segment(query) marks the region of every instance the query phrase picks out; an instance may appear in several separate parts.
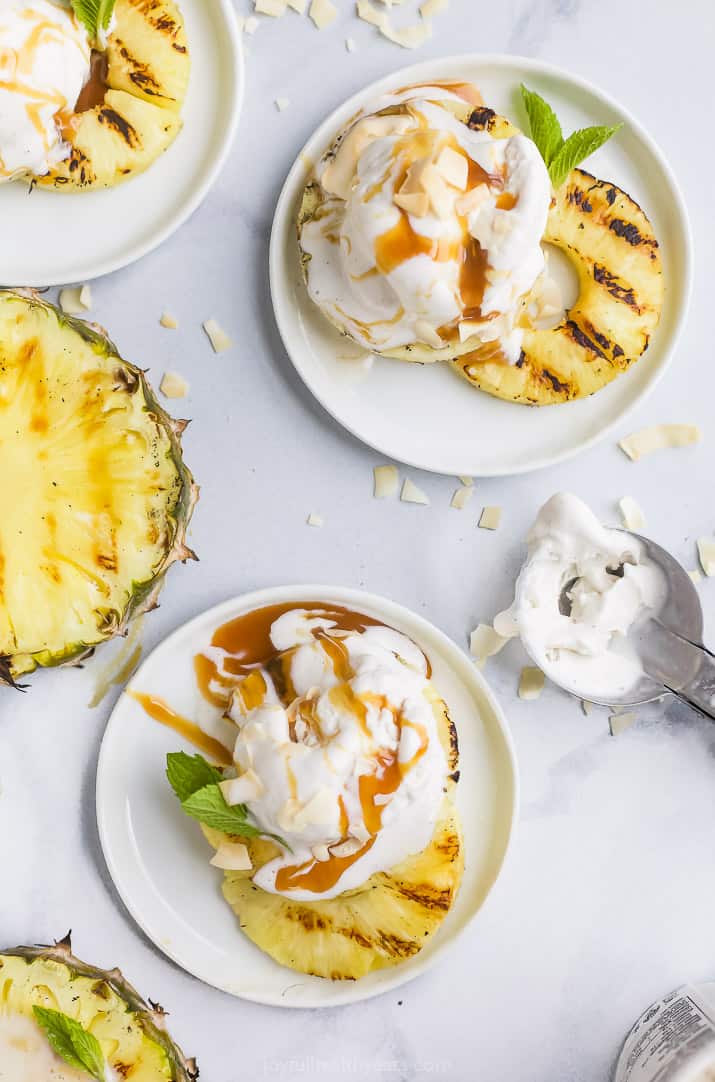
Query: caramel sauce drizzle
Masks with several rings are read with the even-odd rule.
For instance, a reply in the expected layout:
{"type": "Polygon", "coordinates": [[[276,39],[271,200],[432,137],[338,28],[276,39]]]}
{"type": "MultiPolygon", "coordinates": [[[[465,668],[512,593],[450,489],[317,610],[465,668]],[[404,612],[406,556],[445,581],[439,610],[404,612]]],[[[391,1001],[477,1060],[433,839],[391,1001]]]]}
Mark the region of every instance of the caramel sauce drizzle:
{"type": "Polygon", "coordinates": [[[162,698],[128,688],[126,693],[136,700],[150,717],[161,724],[170,728],[192,744],[208,755],[217,763],[223,766],[231,765],[232,757],[227,748],[221,743],[202,731],[196,724],[181,716],[162,698]]]}

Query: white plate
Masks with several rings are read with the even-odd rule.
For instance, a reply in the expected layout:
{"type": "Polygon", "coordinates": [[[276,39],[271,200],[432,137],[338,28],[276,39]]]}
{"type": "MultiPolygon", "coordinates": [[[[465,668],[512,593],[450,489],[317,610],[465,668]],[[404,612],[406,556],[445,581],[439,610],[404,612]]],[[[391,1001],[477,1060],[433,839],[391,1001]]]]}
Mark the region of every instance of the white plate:
{"type": "Polygon", "coordinates": [[[171,146],[143,173],[114,188],[99,191],[64,193],[36,189],[29,194],[25,182],[0,185],[0,214],[3,224],[3,240],[0,249],[0,285],[40,287],[85,281],[124,267],[158,246],[178,228],[201,203],[218,174],[231,147],[243,98],[244,70],[242,48],[231,0],[179,0],[185,21],[191,60],[190,83],[182,112],[183,128],[171,146]]]}
{"type": "Polygon", "coordinates": [[[151,720],[135,699],[123,693],[113,711],[102,743],[97,774],[97,810],[100,840],[112,879],[131,915],[157,946],[183,968],[209,984],[242,998],[279,1006],[312,1007],[342,1004],[368,998],[409,981],[441,956],[483,904],[504,862],[517,812],[517,778],[513,748],[502,712],[475,665],[442,633],[420,617],[386,599],[350,589],[312,585],[268,589],[234,599],[204,613],[175,632],[156,649],[132,679],[131,688],[162,696],[182,715],[196,718],[200,705],[193,675],[192,656],[208,644],[215,629],[226,621],[258,607],[289,601],[312,600],[342,604],[376,617],[411,636],[425,651],[432,662],[434,684],[447,702],[459,734],[461,774],[457,800],[464,831],[466,870],[454,907],[430,943],[413,959],[351,983],[309,977],[280,966],[242,935],[237,920],[220,893],[221,873],[209,866],[210,853],[197,824],[182,814],[165,778],[165,755],[188,746],[171,730],[151,720]]]}
{"type": "Polygon", "coordinates": [[[492,476],[522,473],[567,459],[602,438],[655,384],[669,360],[685,316],[691,285],[691,239],[684,201],[668,165],[653,140],[624,108],[589,83],[540,61],[520,57],[467,55],[433,60],[404,69],[364,90],[336,110],[310,139],[289,174],[277,205],[271,241],[270,266],[272,295],[277,323],[289,356],[304,382],[329,413],[353,434],[382,453],[410,465],[440,473],[492,476]],[[538,409],[501,401],[471,387],[446,365],[417,365],[377,358],[370,369],[336,359],[346,352],[346,340],[324,319],[308,297],[300,273],[294,218],[308,173],[304,162],[315,163],[347,120],[361,107],[389,88],[441,78],[475,81],[489,106],[519,122],[522,116],[517,91],[522,80],[552,103],[566,131],[591,124],[624,122],[623,131],[585,164],[587,169],[627,190],[648,212],[662,247],[666,294],[661,323],[645,356],[626,373],[591,398],[538,409]]]}

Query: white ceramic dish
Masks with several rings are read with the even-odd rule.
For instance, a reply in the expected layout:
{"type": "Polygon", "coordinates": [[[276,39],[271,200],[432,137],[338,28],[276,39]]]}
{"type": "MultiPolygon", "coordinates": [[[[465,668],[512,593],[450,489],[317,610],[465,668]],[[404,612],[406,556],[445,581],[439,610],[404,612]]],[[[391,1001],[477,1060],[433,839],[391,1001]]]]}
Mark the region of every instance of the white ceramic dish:
{"type": "Polygon", "coordinates": [[[175,142],[145,172],[114,188],[95,192],[61,193],[36,189],[29,194],[25,182],[0,185],[0,214],[3,224],[3,241],[0,250],[0,285],[40,287],[86,281],[128,265],[155,248],[179,228],[203,200],[222,167],[232,143],[243,99],[244,69],[242,47],[231,0],[179,0],[185,20],[192,65],[188,92],[182,113],[184,125],[175,142]]]}
{"type": "Polygon", "coordinates": [[[467,55],[428,61],[400,71],[362,91],[332,113],[307,143],[289,174],[277,205],[271,241],[270,280],[276,319],[285,347],[298,373],[324,408],[355,436],[382,453],[407,464],[440,473],[491,476],[522,473],[562,461],[591,446],[617,424],[656,383],[670,359],[687,311],[691,281],[692,244],[684,201],[669,166],[654,141],[622,106],[586,81],[539,61],[520,57],[467,55]],[[666,294],[661,323],[646,354],[626,373],[591,398],[549,407],[531,408],[502,401],[475,390],[443,364],[420,366],[377,358],[370,368],[341,359],[351,348],[311,302],[301,279],[294,219],[311,163],[316,162],[345,122],[362,106],[391,87],[438,79],[466,79],[478,84],[487,103],[498,111],[523,123],[518,91],[521,81],[542,94],[553,106],[566,131],[591,124],[625,123],[621,133],[584,164],[588,170],[621,186],[643,206],[653,223],[662,248],[666,294]]]}
{"type": "Polygon", "coordinates": [[[455,906],[434,938],[417,957],[354,982],[336,982],[305,976],[282,967],[254,946],[243,934],[220,892],[221,874],[209,865],[210,852],[197,824],[182,814],[164,776],[166,752],[189,748],[175,732],[151,720],[136,700],[124,693],[113,711],[102,743],[97,774],[97,809],[100,840],[112,879],[131,915],[157,946],[183,968],[213,986],[240,997],[279,1006],[308,1007],[337,1005],[366,999],[409,981],[440,957],[479,910],[504,863],[517,813],[518,793],[514,753],[504,717],[482,675],[460,649],[426,620],[385,599],[351,589],[310,585],[268,589],[231,600],[195,618],[166,639],[143,664],[131,681],[132,689],[163,696],[183,716],[197,717],[200,706],[191,663],[195,653],[208,644],[215,629],[228,620],[260,606],[299,600],[330,601],[365,612],[407,633],[425,650],[433,665],[433,682],[448,703],[459,734],[461,774],[457,801],[464,831],[466,868],[455,906]]]}

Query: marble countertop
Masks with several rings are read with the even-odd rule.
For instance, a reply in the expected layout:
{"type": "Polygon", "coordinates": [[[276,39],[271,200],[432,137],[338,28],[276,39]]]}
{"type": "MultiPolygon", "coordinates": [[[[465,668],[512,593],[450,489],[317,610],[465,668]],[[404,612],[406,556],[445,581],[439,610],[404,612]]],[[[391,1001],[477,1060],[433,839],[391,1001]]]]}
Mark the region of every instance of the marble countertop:
{"type": "MultiPolygon", "coordinates": [[[[584,495],[603,518],[615,520],[617,499],[631,493],[646,510],[649,533],[694,568],[696,537],[713,534],[712,253],[715,243],[712,195],[711,87],[715,32],[709,0],[587,3],[583,0],[452,0],[427,47],[408,55],[353,18],[350,0],[338,0],[340,23],[320,35],[306,22],[263,24],[249,43],[247,96],[238,138],[228,166],[204,205],[170,241],[139,263],[94,284],[93,317],[108,326],[124,354],[148,367],[155,383],[166,368],[176,368],[191,381],[185,451],[203,490],[190,538],[202,561],[170,574],[158,609],[144,625],[145,652],[186,619],[230,595],[284,581],[332,581],[386,594],[426,615],[465,646],[468,630],[508,602],[525,530],[539,504],[558,488],[584,495]],[[692,312],[669,373],[626,424],[626,431],[661,420],[701,423],[704,443],[630,464],[610,439],[570,463],[521,478],[479,481],[474,511],[449,512],[454,479],[409,472],[432,498],[428,508],[372,501],[372,469],[379,457],[340,430],[314,403],[290,367],[273,323],[267,284],[267,243],[273,207],[288,166],[315,125],[331,108],[363,85],[413,60],[472,49],[540,57],[592,79],[630,108],[659,140],[683,185],[697,244],[692,312]],[[235,349],[213,356],[199,324],[211,314],[234,336],[235,349]],[[476,530],[477,503],[503,505],[503,525],[497,533],[476,530]],[[156,321],[165,308],[180,315],[180,332],[166,332],[156,321]],[[304,525],[310,510],[326,516],[322,531],[304,525]],[[272,102],[279,95],[291,99],[291,109],[279,114],[272,102]],[[345,53],[345,36],[354,36],[359,51],[345,53]]],[[[638,724],[613,739],[603,710],[584,718],[577,702],[549,686],[535,704],[516,699],[521,647],[510,645],[486,670],[511,722],[521,771],[522,811],[516,842],[504,875],[457,949],[427,975],[373,1001],[332,1011],[281,1011],[242,1002],[204,986],[173,966],[143,938],[117,899],[99,849],[93,804],[97,751],[114,695],[92,710],[87,705],[112,646],[81,670],[40,674],[27,695],[0,695],[0,940],[5,944],[51,941],[72,928],[76,953],[98,964],[119,965],[139,988],[171,1009],[170,1029],[187,1051],[198,1056],[205,1082],[241,1082],[264,1077],[405,1080],[430,1075],[458,1082],[605,1082],[622,1039],[640,1009],[681,982],[715,977],[713,825],[715,821],[715,728],[673,705],[643,709],[638,724]]],[[[715,642],[715,580],[700,584],[710,642],[715,642]]]]}

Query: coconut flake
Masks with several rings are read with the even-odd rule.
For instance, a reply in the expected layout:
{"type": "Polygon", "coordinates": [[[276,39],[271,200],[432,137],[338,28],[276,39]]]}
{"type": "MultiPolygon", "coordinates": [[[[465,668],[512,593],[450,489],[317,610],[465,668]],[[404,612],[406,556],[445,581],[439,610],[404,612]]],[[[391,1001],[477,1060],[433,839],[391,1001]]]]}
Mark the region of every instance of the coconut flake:
{"type": "Polygon", "coordinates": [[[459,197],[455,204],[455,208],[458,214],[465,217],[480,207],[489,197],[489,189],[486,183],[481,183],[459,197]]]}
{"type": "Polygon", "coordinates": [[[290,107],[290,99],[283,97],[279,97],[275,99],[275,105],[278,111],[280,112],[284,111],[290,107]]]}
{"type": "Polygon", "coordinates": [[[400,496],[401,501],[411,503],[423,505],[429,505],[430,501],[426,494],[410,479],[406,478],[403,484],[400,496]]]}
{"type": "Polygon", "coordinates": [[[538,699],[543,690],[544,684],[544,674],[539,668],[532,666],[527,666],[522,669],[519,681],[518,692],[519,697],[524,700],[530,701],[538,699]]]}
{"type": "Polygon", "coordinates": [[[273,17],[282,17],[285,13],[287,4],[287,0],[254,0],[254,10],[256,14],[261,14],[273,17]]]}
{"type": "Polygon", "coordinates": [[[393,200],[395,205],[416,217],[426,217],[429,211],[430,200],[426,192],[421,192],[407,193],[399,192],[394,195],[393,200]]]}
{"type": "Polygon", "coordinates": [[[461,344],[465,342],[471,338],[483,328],[483,324],[477,321],[469,320],[461,320],[458,326],[459,335],[461,344]]]}
{"type": "Polygon", "coordinates": [[[167,398],[174,399],[186,397],[189,390],[189,383],[179,374],[168,370],[162,377],[159,387],[160,392],[167,398]]]}
{"type": "Polygon", "coordinates": [[[309,11],[309,16],[317,28],[320,30],[327,28],[336,19],[338,12],[337,8],[332,4],[331,0],[312,0],[309,11]]]}
{"type": "Polygon", "coordinates": [[[202,326],[209,339],[215,353],[219,353],[228,350],[233,344],[231,339],[222,329],[215,319],[211,318],[203,323],[202,326]]]}
{"type": "Polygon", "coordinates": [[[467,188],[469,167],[466,156],[449,146],[445,146],[439,155],[435,163],[436,168],[448,184],[464,192],[467,188]]]}
{"type": "Polygon", "coordinates": [[[305,13],[307,6],[307,0],[287,0],[287,7],[291,9],[301,15],[305,13]]]}
{"type": "Polygon", "coordinates": [[[419,9],[420,14],[423,19],[428,20],[445,11],[449,5],[449,0],[426,0],[422,4],[419,9]]]}
{"type": "Polygon", "coordinates": [[[397,467],[393,465],[384,465],[374,467],[373,473],[374,477],[374,498],[381,499],[393,496],[397,493],[399,485],[399,472],[397,467]]]}
{"type": "Polygon", "coordinates": [[[471,486],[473,483],[473,478],[465,475],[459,475],[457,478],[463,486],[471,486]]]}
{"type": "Polygon", "coordinates": [[[220,869],[230,871],[249,871],[252,867],[252,863],[245,844],[233,841],[223,841],[210,861],[211,865],[220,869]]]}
{"type": "Polygon", "coordinates": [[[502,513],[502,508],[497,506],[485,506],[482,511],[478,525],[481,529],[497,530],[500,524],[502,513]]]}
{"type": "Polygon", "coordinates": [[[227,804],[233,806],[245,803],[258,798],[263,794],[265,788],[260,778],[253,769],[250,768],[237,778],[226,779],[218,784],[227,804]]]}
{"type": "Polygon", "coordinates": [[[423,320],[417,320],[414,326],[415,334],[418,340],[423,342],[436,349],[441,348],[444,344],[439,334],[431,324],[423,320]]]}
{"type": "Polygon", "coordinates": [[[355,40],[351,36],[345,40],[345,47],[347,52],[352,53],[356,51],[357,47],[355,40]]]}
{"type": "Polygon", "coordinates": [[[324,526],[324,517],[314,512],[311,512],[308,516],[306,520],[307,524],[313,527],[320,528],[324,526]]]}
{"type": "Polygon", "coordinates": [[[381,29],[387,23],[387,16],[386,12],[380,11],[371,3],[371,0],[357,0],[356,8],[358,17],[362,20],[381,29]]]}
{"type": "Polygon", "coordinates": [[[702,572],[697,568],[694,569],[690,570],[689,569],[688,574],[694,584],[698,585],[697,584],[702,581],[703,577],[702,572]]]}
{"type": "Polygon", "coordinates": [[[170,312],[163,312],[159,321],[162,326],[168,329],[178,329],[178,321],[170,312]]]}
{"type": "Polygon", "coordinates": [[[715,576],[715,540],[707,538],[701,538],[697,540],[698,554],[701,566],[706,576],[710,577],[715,576]]]}
{"type": "Polygon", "coordinates": [[[491,625],[480,624],[470,633],[470,652],[476,663],[478,668],[482,668],[488,658],[498,653],[506,644],[510,640],[498,634],[491,625]]]}
{"type": "Polygon", "coordinates": [[[586,700],[581,700],[581,707],[582,713],[586,716],[590,715],[592,711],[593,705],[590,701],[586,700]]]}
{"type": "Polygon", "coordinates": [[[65,314],[75,315],[79,314],[90,309],[92,301],[91,290],[90,286],[86,285],[74,287],[67,287],[62,289],[59,294],[59,303],[60,307],[65,314]]]}
{"type": "Polygon", "coordinates": [[[622,712],[609,715],[608,719],[610,732],[612,736],[616,736],[632,725],[637,720],[637,714],[634,712],[622,712]]]}
{"type": "Polygon", "coordinates": [[[474,493],[474,486],[464,486],[459,489],[455,490],[451,499],[450,506],[457,509],[464,509],[470,501],[474,493]]]}
{"type": "Polygon", "coordinates": [[[635,500],[629,496],[623,496],[619,502],[619,506],[624,524],[627,529],[635,531],[640,531],[645,528],[646,524],[645,516],[641,508],[635,500]]]}
{"type": "Polygon", "coordinates": [[[433,35],[430,22],[423,22],[401,28],[394,28],[387,18],[379,28],[382,35],[390,41],[406,49],[414,49],[420,47],[433,35]]]}
{"type": "Polygon", "coordinates": [[[253,14],[245,19],[243,26],[244,34],[253,35],[260,25],[260,22],[253,14]]]}
{"type": "Polygon", "coordinates": [[[619,442],[619,446],[631,460],[636,461],[645,455],[664,448],[674,448],[686,446],[698,443],[702,438],[702,432],[698,426],[687,424],[660,424],[642,429],[626,437],[619,442]]]}

